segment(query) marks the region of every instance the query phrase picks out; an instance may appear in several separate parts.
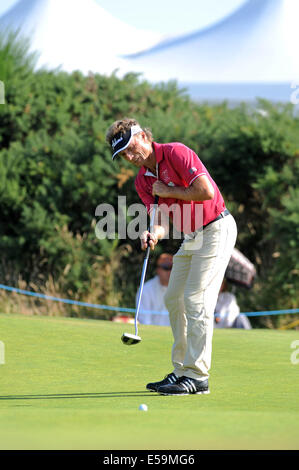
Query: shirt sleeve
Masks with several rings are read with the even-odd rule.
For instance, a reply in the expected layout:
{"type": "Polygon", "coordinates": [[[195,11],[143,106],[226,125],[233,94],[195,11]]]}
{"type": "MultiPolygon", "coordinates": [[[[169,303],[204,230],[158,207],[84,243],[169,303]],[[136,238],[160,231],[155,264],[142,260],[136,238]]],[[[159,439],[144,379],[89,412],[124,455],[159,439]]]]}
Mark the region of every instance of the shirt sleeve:
{"type": "Polygon", "coordinates": [[[199,158],[195,152],[186,146],[182,144],[178,144],[173,147],[171,159],[173,166],[177,172],[185,182],[186,186],[190,186],[196,178],[203,175],[207,175],[207,171],[199,158]]]}

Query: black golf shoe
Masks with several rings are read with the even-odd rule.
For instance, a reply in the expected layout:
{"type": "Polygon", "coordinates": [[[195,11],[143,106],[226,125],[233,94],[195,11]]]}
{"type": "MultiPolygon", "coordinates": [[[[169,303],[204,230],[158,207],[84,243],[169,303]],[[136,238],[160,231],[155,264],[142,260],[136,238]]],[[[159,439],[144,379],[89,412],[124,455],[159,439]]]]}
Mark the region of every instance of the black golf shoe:
{"type": "Polygon", "coordinates": [[[206,394],[210,393],[207,379],[203,381],[196,380],[185,376],[181,376],[175,383],[158,386],[157,393],[164,395],[179,395],[200,394],[206,394]]]}
{"type": "Polygon", "coordinates": [[[152,383],[148,383],[146,386],[147,389],[151,391],[157,392],[157,389],[161,386],[163,386],[171,384],[175,384],[178,379],[178,378],[174,373],[170,373],[161,381],[152,383]]]}

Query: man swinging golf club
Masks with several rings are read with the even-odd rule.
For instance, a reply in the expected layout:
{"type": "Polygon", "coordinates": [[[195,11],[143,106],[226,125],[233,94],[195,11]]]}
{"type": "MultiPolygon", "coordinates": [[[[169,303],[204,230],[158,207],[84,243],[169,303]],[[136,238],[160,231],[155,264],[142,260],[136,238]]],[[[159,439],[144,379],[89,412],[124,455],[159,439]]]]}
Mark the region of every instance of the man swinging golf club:
{"type": "Polygon", "coordinates": [[[164,300],[168,310],[174,341],[171,354],[173,369],[163,380],[147,384],[146,389],[165,395],[209,394],[209,371],[211,364],[214,311],[224,274],[233,250],[237,235],[236,222],[225,206],[223,198],[216,184],[195,152],[180,142],[161,144],[154,142],[150,129],[143,129],[135,119],[125,118],[113,123],[108,130],[106,138],[112,149],[112,158],[119,157],[140,168],[135,181],[136,190],[148,211],[153,207],[155,196],[159,196],[158,207],[152,232],[146,231],[141,235],[141,249],[146,250],[149,246],[153,250],[156,244],[167,235],[168,226],[165,222],[165,208],[169,208],[169,214],[178,230],[184,233],[184,240],[173,259],[173,267],[164,300]]]}

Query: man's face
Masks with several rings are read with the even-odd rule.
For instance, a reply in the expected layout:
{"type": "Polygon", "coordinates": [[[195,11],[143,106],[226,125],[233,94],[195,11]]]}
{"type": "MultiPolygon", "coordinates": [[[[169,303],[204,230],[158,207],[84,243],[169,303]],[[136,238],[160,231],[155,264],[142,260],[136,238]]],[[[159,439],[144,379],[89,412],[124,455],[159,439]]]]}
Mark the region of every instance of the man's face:
{"type": "Polygon", "coordinates": [[[159,275],[160,282],[162,285],[167,286],[168,286],[170,276],[172,267],[172,264],[168,263],[159,263],[156,270],[158,277],[159,275]]]}
{"type": "Polygon", "coordinates": [[[145,133],[141,132],[143,133],[136,134],[132,139],[129,146],[121,152],[118,155],[130,163],[138,167],[142,167],[149,156],[152,152],[152,147],[150,143],[147,139],[145,133]]]}

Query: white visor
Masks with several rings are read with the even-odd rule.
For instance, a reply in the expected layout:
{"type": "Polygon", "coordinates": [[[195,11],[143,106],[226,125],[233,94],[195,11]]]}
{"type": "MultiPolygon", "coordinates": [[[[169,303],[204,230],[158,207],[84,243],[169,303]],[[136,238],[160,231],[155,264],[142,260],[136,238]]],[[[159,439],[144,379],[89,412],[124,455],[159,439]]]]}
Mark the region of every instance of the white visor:
{"type": "Polygon", "coordinates": [[[120,133],[116,135],[115,136],[112,140],[111,144],[113,153],[112,158],[113,160],[117,154],[127,148],[129,145],[133,136],[140,132],[142,132],[142,128],[138,125],[133,125],[129,130],[124,133],[120,133]]]}

